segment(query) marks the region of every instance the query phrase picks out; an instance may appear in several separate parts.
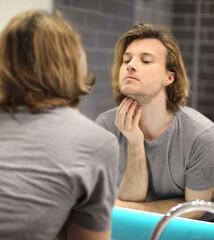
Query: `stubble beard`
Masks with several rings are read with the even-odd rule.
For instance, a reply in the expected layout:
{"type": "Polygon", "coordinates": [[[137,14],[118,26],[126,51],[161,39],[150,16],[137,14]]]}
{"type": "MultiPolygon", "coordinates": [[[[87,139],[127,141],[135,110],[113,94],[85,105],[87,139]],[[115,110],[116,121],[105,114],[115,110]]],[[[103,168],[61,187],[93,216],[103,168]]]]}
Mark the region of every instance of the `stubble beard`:
{"type": "Polygon", "coordinates": [[[161,91],[163,87],[163,83],[159,88],[150,93],[137,92],[133,92],[133,93],[130,91],[121,91],[122,94],[127,97],[132,98],[132,99],[137,101],[139,105],[143,104],[147,104],[158,95],[161,91]]]}

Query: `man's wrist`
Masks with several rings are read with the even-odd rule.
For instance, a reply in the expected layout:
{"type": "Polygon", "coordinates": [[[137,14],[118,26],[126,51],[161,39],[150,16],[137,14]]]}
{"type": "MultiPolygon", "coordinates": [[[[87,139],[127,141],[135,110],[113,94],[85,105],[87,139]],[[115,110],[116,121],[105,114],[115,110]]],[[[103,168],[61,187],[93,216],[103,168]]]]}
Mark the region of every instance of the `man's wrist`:
{"type": "Polygon", "coordinates": [[[139,153],[143,151],[144,153],[144,140],[140,141],[142,142],[137,143],[133,143],[128,141],[128,151],[129,153],[134,152],[132,153],[136,152],[139,153]]]}

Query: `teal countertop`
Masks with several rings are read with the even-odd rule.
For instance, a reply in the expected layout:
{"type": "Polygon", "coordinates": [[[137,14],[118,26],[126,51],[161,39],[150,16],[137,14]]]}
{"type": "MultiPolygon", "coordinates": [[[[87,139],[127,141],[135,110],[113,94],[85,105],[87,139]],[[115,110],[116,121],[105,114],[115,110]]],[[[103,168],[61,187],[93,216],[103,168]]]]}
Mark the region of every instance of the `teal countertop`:
{"type": "MultiPolygon", "coordinates": [[[[112,214],[112,240],[149,240],[152,232],[154,228],[163,215],[147,212],[117,207],[114,207],[112,214]]],[[[172,220],[166,227],[161,235],[160,240],[214,240],[214,223],[202,222],[202,221],[186,219],[185,218],[177,217],[172,220]]]]}

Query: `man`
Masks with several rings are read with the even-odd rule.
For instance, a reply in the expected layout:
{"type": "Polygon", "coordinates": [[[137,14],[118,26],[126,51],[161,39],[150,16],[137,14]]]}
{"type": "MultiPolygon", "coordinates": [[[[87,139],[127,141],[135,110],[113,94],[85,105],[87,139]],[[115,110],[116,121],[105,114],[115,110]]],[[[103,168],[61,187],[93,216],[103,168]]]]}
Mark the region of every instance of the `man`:
{"type": "MultiPolygon", "coordinates": [[[[148,24],[140,24],[124,34],[118,41],[115,50],[115,58],[112,71],[114,95],[119,107],[98,115],[97,122],[117,136],[120,146],[119,181],[120,188],[116,205],[118,206],[164,214],[174,206],[185,201],[200,199],[211,201],[213,195],[214,183],[214,123],[195,110],[185,106],[189,88],[188,82],[179,47],[171,32],[166,28],[148,24]]],[[[213,219],[213,215],[199,212],[185,214],[185,217],[208,220],[213,219]]]]}
{"type": "Polygon", "coordinates": [[[80,113],[77,108],[81,97],[89,92],[94,82],[86,80],[87,68],[86,57],[78,34],[64,19],[58,11],[51,13],[40,10],[31,10],[21,13],[12,18],[2,33],[0,41],[0,162],[0,239],[9,240],[51,240],[55,239],[66,240],[110,240],[111,212],[117,192],[116,184],[119,152],[119,147],[116,137],[112,134],[98,126],[80,113]]]}

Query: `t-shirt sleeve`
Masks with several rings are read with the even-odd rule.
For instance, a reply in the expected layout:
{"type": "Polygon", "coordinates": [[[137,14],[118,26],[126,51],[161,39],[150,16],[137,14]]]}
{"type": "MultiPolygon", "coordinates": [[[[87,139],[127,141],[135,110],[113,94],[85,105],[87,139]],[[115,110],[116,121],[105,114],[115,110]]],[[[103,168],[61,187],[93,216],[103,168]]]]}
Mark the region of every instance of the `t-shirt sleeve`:
{"type": "Polygon", "coordinates": [[[103,144],[91,154],[90,159],[87,164],[78,181],[78,187],[82,190],[81,196],[78,200],[71,213],[71,217],[76,223],[85,228],[90,230],[97,231],[105,231],[111,229],[111,214],[117,192],[117,178],[119,155],[119,147],[116,138],[112,135],[111,139],[103,144]]]}
{"type": "Polygon", "coordinates": [[[104,117],[103,119],[102,114],[99,114],[95,121],[96,121],[97,124],[106,129],[109,130],[105,121],[104,122],[104,117]]]}
{"type": "Polygon", "coordinates": [[[208,129],[201,134],[195,141],[192,147],[192,148],[189,161],[186,169],[186,186],[191,189],[197,191],[201,191],[206,190],[214,186],[214,127],[213,127],[209,129],[208,129]]]}
{"type": "Polygon", "coordinates": [[[96,120],[96,123],[99,125],[112,133],[118,138],[119,131],[117,127],[115,126],[115,122],[116,108],[114,111],[110,112],[107,114],[108,113],[103,113],[99,114],[96,120]]]}

